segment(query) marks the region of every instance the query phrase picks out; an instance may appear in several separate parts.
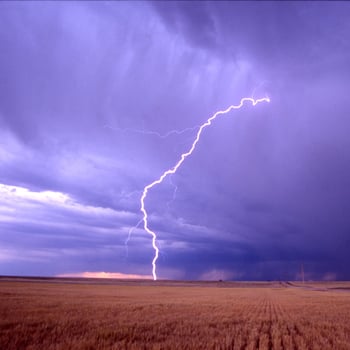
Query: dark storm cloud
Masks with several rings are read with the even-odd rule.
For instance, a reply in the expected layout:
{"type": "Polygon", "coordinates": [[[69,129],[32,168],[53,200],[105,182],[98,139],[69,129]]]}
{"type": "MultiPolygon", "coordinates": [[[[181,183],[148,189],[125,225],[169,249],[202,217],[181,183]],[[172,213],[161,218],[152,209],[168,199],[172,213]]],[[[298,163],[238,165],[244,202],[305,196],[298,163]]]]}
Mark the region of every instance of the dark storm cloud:
{"type": "Polygon", "coordinates": [[[202,2],[198,4],[191,2],[153,2],[152,4],[161,16],[169,29],[184,36],[191,42],[211,48],[216,43],[217,49],[223,50],[227,49],[234,54],[258,55],[260,59],[264,58],[268,60],[279,57],[284,59],[281,64],[289,64],[291,59],[305,60],[305,52],[308,58],[320,58],[316,55],[323,52],[325,48],[344,54],[343,50],[349,48],[349,44],[344,36],[349,28],[348,18],[349,4],[338,2],[329,3],[311,2],[300,4],[293,2],[276,3],[267,1],[262,3],[252,2],[238,2],[232,3],[223,1],[218,3],[212,2],[202,2]],[[199,40],[204,34],[207,40],[199,40]],[[303,55],[300,55],[300,49],[304,50],[303,55]],[[283,61],[289,56],[288,62],[283,61]]]}
{"type": "Polygon", "coordinates": [[[152,3],[168,27],[177,34],[179,34],[188,39],[194,44],[198,46],[215,47],[217,38],[215,24],[210,8],[210,3],[204,1],[200,4],[196,4],[195,2],[177,2],[154,2],[152,3]]]}
{"type": "Polygon", "coordinates": [[[272,103],[245,107],[217,120],[203,134],[197,149],[172,179],[150,192],[147,202],[152,228],[158,232],[161,251],[159,266],[160,277],[181,278],[296,279],[303,262],[308,278],[350,278],[346,269],[349,263],[346,247],[349,243],[350,149],[348,109],[350,44],[348,40],[350,4],[343,2],[173,2],[130,3],[124,2],[65,2],[36,4],[2,2],[0,6],[0,127],[0,184],[27,188],[27,197],[11,197],[8,186],[3,188],[0,206],[1,273],[48,274],[97,270],[149,274],[152,252],[150,238],[140,227],[132,232],[127,260],[124,243],[130,228],[140,220],[139,201],[142,188],[175,163],[181,153],[189,148],[196,130],[161,138],[155,134],[197,126],[217,110],[238,102],[243,95],[270,96],[272,103]],[[69,204],[43,202],[43,191],[54,191],[55,201],[63,193],[69,197],[69,204]],[[25,258],[32,263],[25,269],[25,258]],[[140,130],[154,131],[144,135],[140,130]]]}
{"type": "MultiPolygon", "coordinates": [[[[245,124],[244,131],[236,125],[233,134],[239,145],[229,159],[217,162],[206,171],[220,177],[224,186],[210,186],[202,179],[205,185],[195,184],[199,192],[206,192],[202,205],[202,221],[207,218],[206,224],[224,222],[222,216],[216,216],[215,202],[224,207],[220,212],[229,211],[226,207],[234,206],[229,217],[235,222],[242,222],[249,227],[250,236],[256,240],[250,243],[263,250],[269,247],[271,255],[294,256],[296,260],[318,261],[319,265],[318,278],[328,262],[328,269],[336,268],[346,278],[347,255],[343,249],[340,259],[336,254],[340,246],[348,241],[350,223],[347,217],[349,190],[349,140],[347,136],[350,127],[347,115],[350,106],[345,92],[348,88],[349,62],[350,47],[345,33],[349,32],[349,5],[345,3],[248,3],[207,3],[202,6],[199,16],[193,14],[184,2],[173,6],[175,20],[168,18],[166,3],[158,5],[155,1],[155,6],[170,30],[177,31],[191,23],[191,31],[185,29],[181,32],[192,43],[198,45],[202,32],[209,28],[205,23],[216,23],[211,28],[211,34],[217,34],[215,44],[210,40],[201,42],[202,47],[222,54],[225,61],[234,57],[244,57],[255,64],[255,73],[263,80],[262,86],[269,91],[272,101],[266,116],[245,124]],[[213,198],[224,191],[233,194],[216,202],[213,198]],[[260,220],[255,212],[258,207],[263,208],[260,220]],[[241,207],[237,212],[237,202],[241,202],[241,207]],[[276,221],[282,222],[279,226],[274,226],[276,221]],[[212,189],[216,192],[208,193],[212,189]]],[[[203,170],[204,153],[197,164],[198,171],[191,169],[191,174],[199,177],[203,170]]],[[[212,131],[213,138],[201,150],[217,142],[219,135],[212,131]]],[[[193,212],[193,208],[187,206],[185,212],[193,212]]],[[[315,274],[318,268],[316,262],[312,268],[315,274]]],[[[262,256],[261,261],[267,261],[268,257],[262,256]]],[[[185,178],[191,175],[187,172],[185,178]]]]}

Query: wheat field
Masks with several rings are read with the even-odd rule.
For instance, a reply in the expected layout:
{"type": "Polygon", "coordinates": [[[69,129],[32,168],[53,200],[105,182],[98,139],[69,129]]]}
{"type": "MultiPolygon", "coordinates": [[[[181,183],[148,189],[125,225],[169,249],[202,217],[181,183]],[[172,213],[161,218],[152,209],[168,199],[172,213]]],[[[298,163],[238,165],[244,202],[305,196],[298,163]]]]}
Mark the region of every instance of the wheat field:
{"type": "Polygon", "coordinates": [[[236,283],[232,282],[210,283],[115,281],[47,279],[30,279],[0,278],[0,349],[65,349],[272,349],[350,349],[350,283],[319,283],[300,285],[284,283],[236,283]]]}

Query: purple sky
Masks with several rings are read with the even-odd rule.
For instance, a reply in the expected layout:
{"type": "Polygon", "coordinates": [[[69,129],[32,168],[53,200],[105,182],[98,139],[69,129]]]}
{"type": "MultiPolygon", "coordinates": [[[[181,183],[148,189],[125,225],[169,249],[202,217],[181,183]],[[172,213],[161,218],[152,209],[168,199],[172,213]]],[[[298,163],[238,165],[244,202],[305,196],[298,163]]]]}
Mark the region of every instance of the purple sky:
{"type": "Polygon", "coordinates": [[[303,263],[306,279],[350,279],[350,98],[350,2],[77,2],[0,2],[0,275],[52,275],[101,271],[150,276],[153,253],[150,236],[140,227],[133,232],[126,251],[125,242],[129,231],[141,218],[139,201],[143,187],[158,178],[162,172],[175,164],[180,154],[188,149],[195,135],[194,129],[163,138],[150,131],[163,135],[172,130],[181,130],[201,124],[216,111],[238,103],[243,96],[270,97],[271,102],[243,108],[217,120],[204,132],[196,150],[175,175],[150,192],[146,202],[150,217],[150,227],[158,233],[161,252],[158,262],[158,277],[185,279],[300,279],[300,268],[303,263]]]}

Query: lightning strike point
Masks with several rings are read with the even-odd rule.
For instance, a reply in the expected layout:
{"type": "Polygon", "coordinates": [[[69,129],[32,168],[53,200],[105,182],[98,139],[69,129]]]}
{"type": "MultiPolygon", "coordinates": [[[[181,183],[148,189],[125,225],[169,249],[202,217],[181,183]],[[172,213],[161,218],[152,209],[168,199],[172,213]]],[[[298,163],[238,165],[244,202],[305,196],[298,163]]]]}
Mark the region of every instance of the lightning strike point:
{"type": "Polygon", "coordinates": [[[175,173],[185,160],[189,156],[193,153],[203,131],[206,127],[210,126],[212,122],[220,115],[226,114],[235,109],[240,109],[244,104],[247,101],[251,102],[253,106],[257,105],[258,103],[265,102],[270,102],[269,97],[259,99],[255,99],[247,97],[241,99],[240,103],[237,105],[231,105],[226,110],[218,111],[204,122],[199,128],[195,138],[190,148],[187,152],[181,154],[180,158],[176,164],[171,168],[163,172],[163,174],[156,180],[149,184],[144,187],[142,195],[140,199],[141,208],[140,209],[144,217],[142,218],[144,230],[152,237],[152,246],[154,250],[154,257],[152,261],[152,271],[153,279],[157,280],[156,268],[156,264],[159,254],[159,249],[156,242],[157,238],[156,233],[149,228],[148,223],[148,214],[145,207],[145,200],[150,189],[157,185],[162,183],[162,182],[167,176],[175,173]]]}

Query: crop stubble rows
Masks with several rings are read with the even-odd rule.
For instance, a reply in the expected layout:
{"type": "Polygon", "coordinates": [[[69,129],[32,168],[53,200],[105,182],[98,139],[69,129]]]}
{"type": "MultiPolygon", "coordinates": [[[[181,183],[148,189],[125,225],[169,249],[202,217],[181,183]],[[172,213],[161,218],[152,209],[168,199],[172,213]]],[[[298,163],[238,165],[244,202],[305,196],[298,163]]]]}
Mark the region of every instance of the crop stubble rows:
{"type": "Polygon", "coordinates": [[[350,293],[308,290],[273,285],[261,287],[226,287],[224,282],[221,287],[191,286],[174,287],[170,286],[156,286],[77,284],[13,282],[0,282],[0,349],[179,349],[326,349],[350,349],[350,293]]]}

